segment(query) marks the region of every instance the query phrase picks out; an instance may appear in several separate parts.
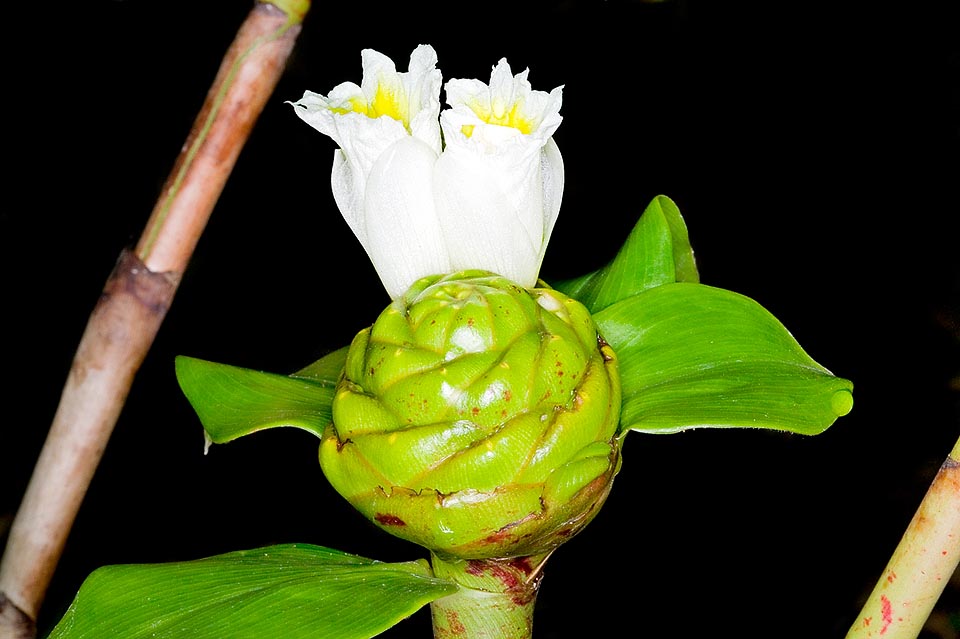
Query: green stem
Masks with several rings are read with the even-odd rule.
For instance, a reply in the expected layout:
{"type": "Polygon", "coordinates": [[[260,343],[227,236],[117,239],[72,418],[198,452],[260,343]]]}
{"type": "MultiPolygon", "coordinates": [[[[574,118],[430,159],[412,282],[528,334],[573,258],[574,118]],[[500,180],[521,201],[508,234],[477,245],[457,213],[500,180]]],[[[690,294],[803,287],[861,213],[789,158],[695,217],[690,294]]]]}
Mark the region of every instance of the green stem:
{"type": "Polygon", "coordinates": [[[443,559],[434,554],[431,562],[436,576],[455,580],[461,587],[458,592],[430,603],[435,639],[531,639],[532,633],[534,607],[544,564],[550,554],[508,559],[443,559]]]}
{"type": "Polygon", "coordinates": [[[886,639],[916,639],[960,561],[960,439],[939,470],[877,583],[847,635],[846,639],[865,639],[871,637],[882,637],[886,639]]]}

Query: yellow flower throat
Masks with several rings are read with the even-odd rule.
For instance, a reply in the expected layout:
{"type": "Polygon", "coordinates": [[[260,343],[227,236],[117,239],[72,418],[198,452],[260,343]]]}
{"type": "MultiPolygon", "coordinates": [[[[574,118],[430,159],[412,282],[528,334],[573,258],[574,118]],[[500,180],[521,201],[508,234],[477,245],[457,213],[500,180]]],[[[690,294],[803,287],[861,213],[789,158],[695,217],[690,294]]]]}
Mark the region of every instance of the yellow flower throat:
{"type": "Polygon", "coordinates": [[[402,91],[397,87],[379,81],[375,94],[369,102],[365,97],[360,95],[350,98],[348,107],[331,107],[331,111],[341,114],[352,112],[358,113],[374,119],[385,115],[401,122],[409,130],[410,126],[409,115],[409,106],[403,98],[402,91]]]}
{"type": "MultiPolygon", "coordinates": [[[[362,95],[351,98],[349,108],[335,108],[331,110],[339,113],[356,112],[374,119],[386,115],[401,122],[409,130],[410,126],[409,115],[409,105],[402,98],[402,91],[397,87],[387,83],[380,82],[372,99],[368,101],[362,95]]],[[[501,100],[494,100],[488,104],[475,100],[468,105],[478,118],[485,123],[514,128],[526,135],[531,133],[537,128],[535,120],[526,117],[522,110],[522,100],[517,100],[508,106],[501,100]]],[[[475,125],[463,125],[461,131],[468,138],[472,136],[475,125]]]]}
{"type": "MultiPolygon", "coordinates": [[[[487,123],[514,128],[526,135],[532,133],[536,128],[536,122],[526,117],[522,110],[522,101],[518,100],[511,104],[509,110],[502,100],[495,100],[490,104],[483,104],[478,101],[474,101],[468,105],[478,118],[487,123]]],[[[474,125],[464,125],[461,129],[464,135],[469,138],[473,134],[474,125]]]]}

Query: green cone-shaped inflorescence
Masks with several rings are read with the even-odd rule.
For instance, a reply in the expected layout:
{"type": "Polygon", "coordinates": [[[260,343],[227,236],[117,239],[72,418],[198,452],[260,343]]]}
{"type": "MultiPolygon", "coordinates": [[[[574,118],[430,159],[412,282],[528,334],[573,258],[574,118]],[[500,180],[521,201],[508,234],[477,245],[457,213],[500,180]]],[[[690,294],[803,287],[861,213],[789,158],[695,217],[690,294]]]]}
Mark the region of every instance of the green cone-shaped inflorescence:
{"type": "Polygon", "coordinates": [[[484,270],[420,279],[353,340],[332,407],[333,419],[324,434],[320,451],[321,467],[334,488],[367,517],[389,533],[421,545],[442,556],[475,559],[518,557],[549,552],[578,532],[594,517],[607,495],[620,464],[620,385],[615,354],[600,336],[589,312],[578,302],[546,286],[526,289],[484,270]]]}

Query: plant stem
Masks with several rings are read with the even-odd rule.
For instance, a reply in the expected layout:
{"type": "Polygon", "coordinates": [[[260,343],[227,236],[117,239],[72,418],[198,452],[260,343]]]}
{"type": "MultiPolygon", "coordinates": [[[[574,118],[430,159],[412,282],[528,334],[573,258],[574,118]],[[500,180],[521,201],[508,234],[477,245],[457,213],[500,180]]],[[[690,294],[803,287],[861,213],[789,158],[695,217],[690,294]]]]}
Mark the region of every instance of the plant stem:
{"type": "Polygon", "coordinates": [[[436,576],[455,580],[461,587],[459,592],[430,603],[435,639],[531,639],[534,609],[543,567],[549,554],[536,556],[507,559],[444,560],[433,554],[432,563],[436,576]]]}
{"type": "Polygon", "coordinates": [[[960,561],[960,441],[959,439],[937,473],[880,578],[848,633],[845,639],[865,639],[871,637],[882,637],[886,639],[916,639],[960,561]]]}
{"type": "Polygon", "coordinates": [[[0,568],[0,637],[20,639],[35,636],[37,615],[74,520],[122,408],[135,375],[154,340],[198,240],[249,133],[277,83],[297,37],[310,0],[280,0],[255,4],[226,54],[182,152],[165,184],[135,251],[123,251],[89,319],[68,374],[54,419],[10,531],[0,568]]]}

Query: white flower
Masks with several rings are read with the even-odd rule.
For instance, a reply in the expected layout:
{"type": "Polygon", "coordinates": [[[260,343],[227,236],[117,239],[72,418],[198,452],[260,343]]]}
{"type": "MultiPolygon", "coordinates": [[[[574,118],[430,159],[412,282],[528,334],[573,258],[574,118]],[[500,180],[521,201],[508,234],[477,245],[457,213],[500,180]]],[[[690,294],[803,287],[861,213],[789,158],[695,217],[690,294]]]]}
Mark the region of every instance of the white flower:
{"type": "Polygon", "coordinates": [[[477,80],[451,80],[446,86],[448,109],[439,115],[440,76],[433,47],[421,45],[412,52],[408,73],[397,72],[391,59],[373,50],[363,50],[363,84],[342,83],[325,96],[308,91],[293,105],[300,118],[337,142],[331,181],[335,202],[369,256],[391,298],[398,298],[419,277],[470,268],[494,271],[522,285],[533,287],[559,210],[563,187],[563,162],[552,136],[560,122],[561,87],[548,94],[532,90],[525,72],[513,76],[505,58],[494,68],[489,86],[477,80]]]}
{"type": "Polygon", "coordinates": [[[446,147],[436,166],[434,181],[440,222],[453,269],[482,268],[496,272],[524,286],[535,284],[549,238],[559,213],[564,181],[562,157],[552,136],[562,120],[559,114],[562,98],[562,86],[549,93],[533,90],[527,80],[528,70],[514,76],[506,60],[502,58],[492,72],[489,86],[477,80],[450,80],[446,86],[447,103],[452,107],[440,114],[446,147]]]}

